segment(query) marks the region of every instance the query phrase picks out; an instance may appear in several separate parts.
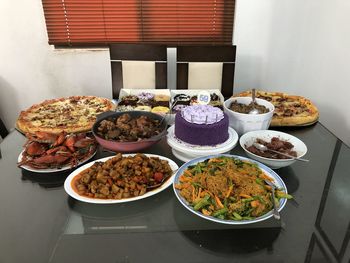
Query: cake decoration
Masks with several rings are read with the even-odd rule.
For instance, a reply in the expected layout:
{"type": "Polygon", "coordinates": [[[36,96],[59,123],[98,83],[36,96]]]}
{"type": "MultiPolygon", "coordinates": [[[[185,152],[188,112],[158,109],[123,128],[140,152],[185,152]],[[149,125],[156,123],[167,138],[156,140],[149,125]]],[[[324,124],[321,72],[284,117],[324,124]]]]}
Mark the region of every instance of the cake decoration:
{"type": "Polygon", "coordinates": [[[216,123],[223,119],[224,118],[224,114],[222,110],[218,108],[208,105],[194,105],[192,106],[188,106],[184,108],[181,112],[181,116],[188,122],[198,124],[211,124],[216,123]]]}

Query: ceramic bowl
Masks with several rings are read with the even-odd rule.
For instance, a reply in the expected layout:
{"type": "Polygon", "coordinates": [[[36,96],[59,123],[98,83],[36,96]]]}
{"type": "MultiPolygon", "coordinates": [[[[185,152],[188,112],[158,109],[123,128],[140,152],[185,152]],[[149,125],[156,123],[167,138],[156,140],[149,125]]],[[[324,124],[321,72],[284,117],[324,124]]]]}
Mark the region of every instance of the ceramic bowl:
{"type": "Polygon", "coordinates": [[[277,131],[269,130],[263,130],[259,131],[253,131],[246,133],[241,137],[239,141],[241,146],[244,150],[248,157],[258,161],[265,164],[273,169],[276,169],[288,166],[292,164],[297,161],[294,159],[275,159],[263,157],[255,154],[247,150],[246,148],[252,145],[258,138],[267,141],[271,141],[272,137],[277,137],[282,140],[287,141],[293,144],[294,146],[293,150],[297,152],[297,157],[302,158],[307,152],[307,147],[301,140],[296,137],[289,134],[277,131]]]}
{"type": "Polygon", "coordinates": [[[262,130],[268,129],[269,125],[270,125],[274,110],[274,105],[267,101],[262,99],[256,98],[256,103],[264,106],[269,109],[269,112],[261,114],[248,114],[236,112],[231,110],[230,107],[233,102],[236,101],[239,103],[245,104],[247,105],[251,103],[252,99],[251,97],[236,97],[228,99],[224,103],[224,111],[229,117],[230,128],[231,127],[236,130],[239,135],[241,135],[249,131],[262,130]]]}

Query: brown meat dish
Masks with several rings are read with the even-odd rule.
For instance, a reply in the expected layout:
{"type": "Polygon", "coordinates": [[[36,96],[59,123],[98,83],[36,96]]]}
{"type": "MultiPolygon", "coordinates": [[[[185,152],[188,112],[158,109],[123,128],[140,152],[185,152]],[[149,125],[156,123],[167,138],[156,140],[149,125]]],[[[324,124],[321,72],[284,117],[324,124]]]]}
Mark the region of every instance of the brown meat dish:
{"type": "MultiPolygon", "coordinates": [[[[282,140],[277,137],[273,137],[270,142],[268,142],[258,138],[256,140],[257,143],[265,145],[267,148],[273,150],[278,151],[282,153],[288,154],[292,156],[297,157],[297,155],[296,151],[292,150],[294,147],[294,145],[288,141],[282,140]]],[[[283,155],[269,151],[261,151],[254,146],[252,145],[248,147],[246,147],[246,149],[254,154],[264,157],[274,159],[291,159],[283,155]]]]}
{"type": "Polygon", "coordinates": [[[129,114],[125,113],[115,119],[111,118],[101,121],[97,129],[97,134],[104,139],[122,142],[129,142],[138,141],[150,138],[161,133],[163,129],[162,127],[159,127],[160,122],[159,120],[155,120],[143,115],[136,118],[132,118],[129,114]]]}
{"type": "Polygon", "coordinates": [[[251,102],[251,103],[247,105],[242,103],[238,103],[235,99],[230,106],[230,109],[233,111],[240,113],[248,114],[251,110],[255,109],[258,110],[259,114],[261,114],[269,112],[269,109],[262,105],[260,105],[255,102],[256,103],[251,102]]]}
{"type": "Polygon", "coordinates": [[[166,160],[162,160],[157,157],[148,157],[143,154],[137,154],[134,156],[123,157],[120,153],[105,162],[96,162],[90,167],[80,173],[73,181],[73,189],[80,195],[81,195],[93,198],[108,199],[118,199],[129,198],[143,195],[153,186],[159,186],[174,173],[166,160]]]}

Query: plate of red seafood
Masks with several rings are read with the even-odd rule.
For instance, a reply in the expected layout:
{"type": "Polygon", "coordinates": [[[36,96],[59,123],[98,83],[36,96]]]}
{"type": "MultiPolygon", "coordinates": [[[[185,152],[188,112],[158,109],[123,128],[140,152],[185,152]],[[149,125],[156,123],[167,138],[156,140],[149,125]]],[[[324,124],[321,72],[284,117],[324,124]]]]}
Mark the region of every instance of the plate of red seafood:
{"type": "Polygon", "coordinates": [[[178,166],[175,162],[168,158],[162,156],[151,154],[124,154],[118,153],[117,155],[107,157],[87,163],[74,171],[66,178],[64,185],[65,192],[75,199],[84,202],[98,204],[106,204],[123,203],[143,199],[154,195],[168,188],[173,182],[178,166]]]}
{"type": "Polygon", "coordinates": [[[85,133],[73,134],[68,134],[64,132],[58,134],[54,134],[43,132],[38,132],[34,134],[26,134],[28,139],[24,146],[23,151],[19,154],[18,161],[18,166],[26,170],[39,173],[49,173],[58,172],[71,169],[91,159],[95,155],[98,144],[94,138],[85,133]]]}

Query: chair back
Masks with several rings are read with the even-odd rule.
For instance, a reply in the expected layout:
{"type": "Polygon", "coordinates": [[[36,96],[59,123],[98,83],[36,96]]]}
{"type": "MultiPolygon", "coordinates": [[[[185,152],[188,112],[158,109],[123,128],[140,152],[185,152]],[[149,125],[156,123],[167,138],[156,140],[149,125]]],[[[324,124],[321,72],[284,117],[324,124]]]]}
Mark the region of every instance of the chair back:
{"type": "Polygon", "coordinates": [[[1,118],[0,119],[0,134],[1,138],[5,138],[8,134],[8,131],[1,118]]]}
{"type": "Polygon", "coordinates": [[[236,46],[177,46],[177,86],[176,84],[177,89],[187,89],[192,87],[198,88],[198,84],[194,84],[195,82],[191,80],[191,74],[195,75],[200,78],[200,85],[203,85],[202,89],[213,89],[213,82],[208,78],[215,75],[214,73],[218,73],[222,76],[219,76],[221,83],[218,84],[224,97],[229,97],[233,95],[234,75],[236,51],[236,46]],[[203,63],[203,67],[199,66],[203,63]]]}
{"type": "Polygon", "coordinates": [[[130,88],[150,89],[154,88],[159,89],[167,89],[167,48],[165,45],[143,44],[110,44],[110,54],[112,74],[112,80],[113,98],[118,99],[120,90],[123,88],[130,88]],[[155,84],[151,87],[148,83],[153,83],[155,84]],[[150,74],[154,76],[144,76],[147,74],[150,74]],[[142,77],[147,80],[143,82],[142,77]]]}

